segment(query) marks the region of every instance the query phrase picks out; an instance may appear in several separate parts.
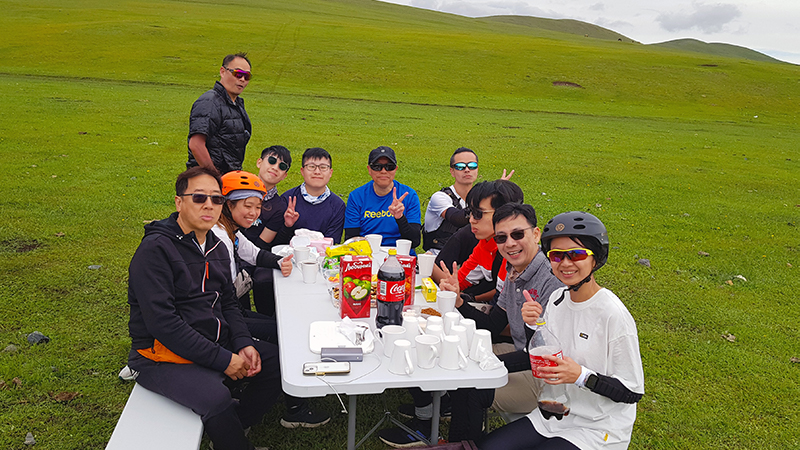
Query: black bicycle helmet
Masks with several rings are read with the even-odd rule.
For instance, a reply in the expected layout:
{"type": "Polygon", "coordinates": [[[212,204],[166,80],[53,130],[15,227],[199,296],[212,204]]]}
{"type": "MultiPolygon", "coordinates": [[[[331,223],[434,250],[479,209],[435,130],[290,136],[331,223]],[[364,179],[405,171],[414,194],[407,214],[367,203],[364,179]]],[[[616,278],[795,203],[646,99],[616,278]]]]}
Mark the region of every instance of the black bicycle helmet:
{"type": "Polygon", "coordinates": [[[559,214],[553,218],[545,225],[541,238],[541,245],[545,254],[551,249],[550,242],[557,237],[577,237],[594,253],[595,265],[593,272],[597,270],[607,262],[609,251],[609,241],[606,228],[600,220],[592,214],[581,211],[572,211],[559,214]]]}

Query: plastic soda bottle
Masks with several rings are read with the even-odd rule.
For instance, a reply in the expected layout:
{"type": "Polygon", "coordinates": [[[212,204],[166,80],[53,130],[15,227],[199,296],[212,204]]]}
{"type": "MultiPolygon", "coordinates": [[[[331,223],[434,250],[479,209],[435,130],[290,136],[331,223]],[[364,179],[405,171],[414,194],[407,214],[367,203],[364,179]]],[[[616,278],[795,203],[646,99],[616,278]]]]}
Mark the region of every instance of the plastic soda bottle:
{"type": "Polygon", "coordinates": [[[544,418],[548,419],[555,417],[560,420],[569,414],[569,399],[567,395],[565,384],[552,385],[543,381],[544,375],[538,369],[544,366],[557,366],[555,362],[544,359],[542,355],[550,355],[559,358],[563,358],[562,348],[558,339],[547,326],[543,317],[539,317],[535,326],[535,334],[531,340],[528,352],[531,364],[532,373],[540,388],[540,394],[538,400],[538,406],[544,418]]]}
{"type": "Polygon", "coordinates": [[[377,294],[377,306],[376,327],[379,329],[386,325],[402,325],[402,314],[405,298],[405,271],[397,259],[395,249],[390,249],[388,257],[381,266],[377,274],[378,285],[377,294]]]}

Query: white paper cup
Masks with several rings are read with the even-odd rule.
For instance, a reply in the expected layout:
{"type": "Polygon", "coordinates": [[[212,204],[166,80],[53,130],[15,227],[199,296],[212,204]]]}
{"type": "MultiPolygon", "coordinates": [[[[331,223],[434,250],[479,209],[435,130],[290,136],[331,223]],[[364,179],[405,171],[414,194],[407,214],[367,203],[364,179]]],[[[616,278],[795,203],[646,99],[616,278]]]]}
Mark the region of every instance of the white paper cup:
{"type": "Polygon", "coordinates": [[[464,326],[466,331],[468,346],[471,350],[471,346],[474,334],[476,330],[476,324],[474,320],[468,318],[464,318],[460,320],[459,325],[464,326]]]}
{"type": "Polygon", "coordinates": [[[456,336],[446,336],[442,342],[442,349],[439,361],[439,366],[448,370],[454,370],[465,369],[468,363],[466,356],[460,346],[460,339],[456,336]]]}
{"type": "Polygon", "coordinates": [[[469,345],[467,340],[467,336],[466,327],[459,325],[454,325],[451,329],[449,335],[455,336],[459,337],[459,343],[462,351],[465,355],[469,355],[470,350],[469,345]]]}
{"type": "Polygon", "coordinates": [[[443,322],[443,327],[446,334],[451,334],[451,330],[453,326],[458,325],[459,321],[461,317],[459,313],[454,311],[444,313],[443,322]]]}
{"type": "Polygon", "coordinates": [[[316,283],[317,274],[319,270],[317,262],[307,260],[300,263],[301,271],[304,283],[311,284],[316,283]]]}
{"type": "Polygon", "coordinates": [[[396,242],[397,255],[409,255],[411,248],[411,241],[406,239],[397,239],[396,242]]]}
{"type": "Polygon", "coordinates": [[[437,309],[443,314],[455,311],[455,306],[457,294],[451,291],[441,291],[441,290],[437,292],[437,309]]]}
{"type": "Polygon", "coordinates": [[[294,247],[294,256],[295,260],[298,264],[304,262],[310,258],[310,247],[304,246],[294,247]]]}
{"type": "Polygon", "coordinates": [[[384,348],[384,355],[387,357],[391,357],[393,352],[394,342],[405,337],[406,333],[406,329],[404,327],[397,325],[387,325],[382,328],[375,331],[375,335],[379,338],[384,348]]]}
{"type": "Polygon", "coordinates": [[[394,342],[394,344],[388,370],[392,373],[400,375],[410,375],[414,373],[415,366],[412,360],[411,349],[411,343],[405,339],[399,339],[394,342]]]}
{"type": "Polygon", "coordinates": [[[431,335],[420,335],[415,337],[417,353],[418,366],[423,369],[429,369],[434,367],[439,354],[438,348],[440,344],[440,340],[439,337],[431,335]]]}
{"type": "Polygon", "coordinates": [[[433,268],[435,262],[436,256],[428,253],[426,253],[417,255],[417,259],[419,267],[419,273],[420,279],[431,277],[433,268]]]}
{"type": "Polygon", "coordinates": [[[370,245],[371,249],[373,255],[381,251],[380,250],[382,240],[382,235],[378,234],[369,234],[365,236],[370,245]]]}
{"type": "Polygon", "coordinates": [[[487,352],[491,352],[491,334],[488,330],[482,329],[477,329],[474,333],[469,356],[473,360],[479,362],[487,352]]]}

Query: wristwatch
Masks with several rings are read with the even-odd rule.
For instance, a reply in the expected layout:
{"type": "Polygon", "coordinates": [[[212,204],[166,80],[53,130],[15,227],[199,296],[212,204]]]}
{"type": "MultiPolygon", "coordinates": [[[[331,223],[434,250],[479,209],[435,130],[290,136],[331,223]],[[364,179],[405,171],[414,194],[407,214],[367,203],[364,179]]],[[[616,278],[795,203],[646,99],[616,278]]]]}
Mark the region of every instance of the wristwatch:
{"type": "Polygon", "coordinates": [[[595,373],[591,373],[587,378],[585,382],[585,387],[591,391],[594,391],[594,389],[599,378],[598,377],[595,373]]]}

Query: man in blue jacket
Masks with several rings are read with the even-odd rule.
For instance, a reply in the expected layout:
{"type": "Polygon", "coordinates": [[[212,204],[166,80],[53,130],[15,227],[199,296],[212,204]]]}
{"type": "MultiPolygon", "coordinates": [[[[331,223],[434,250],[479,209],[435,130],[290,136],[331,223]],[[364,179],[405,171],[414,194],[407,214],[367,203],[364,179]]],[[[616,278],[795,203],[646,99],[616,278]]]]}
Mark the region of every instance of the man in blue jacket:
{"type": "Polygon", "coordinates": [[[244,100],[239,97],[248,84],[251,77],[251,67],[246,53],[238,53],[225,56],[219,71],[220,77],[212,89],[206,92],[196,100],[192,107],[189,121],[188,154],[187,169],[198,165],[208,168],[214,168],[222,174],[235,170],[241,170],[245,155],[246,146],[251,136],[252,130],[251,123],[244,106],[244,100]]]}
{"type": "Polygon", "coordinates": [[[214,170],[196,166],[179,175],[176,183],[175,212],[166,219],[145,225],[145,235],[130,263],[128,298],[130,309],[129,331],[132,341],[128,362],[131,369],[139,372],[136,381],[144,387],[188,407],[201,416],[206,432],[216,448],[250,450],[254,448],[245,435],[244,429],[259,423],[263,414],[271,408],[281,392],[277,345],[252,339],[244,322],[234,294],[227,249],[210,231],[219,218],[225,198],[221,193],[221,180],[214,170]],[[238,400],[231,393],[236,391],[238,400]]]}

